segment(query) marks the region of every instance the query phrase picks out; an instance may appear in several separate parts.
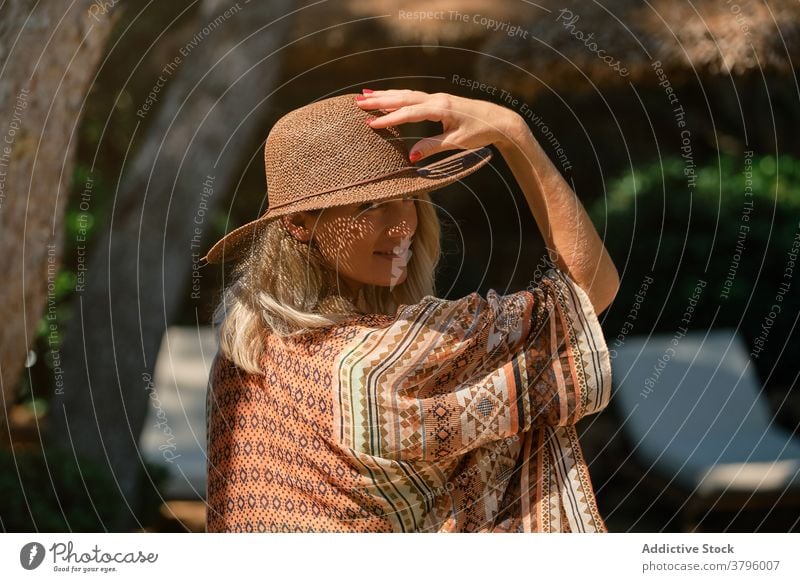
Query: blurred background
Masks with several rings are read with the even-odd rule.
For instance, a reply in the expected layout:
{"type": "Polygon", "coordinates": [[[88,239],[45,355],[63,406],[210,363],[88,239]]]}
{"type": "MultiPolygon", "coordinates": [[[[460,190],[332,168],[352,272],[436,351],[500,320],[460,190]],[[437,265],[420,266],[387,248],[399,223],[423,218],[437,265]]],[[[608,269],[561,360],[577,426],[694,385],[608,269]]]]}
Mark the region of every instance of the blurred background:
{"type": "MultiPolygon", "coordinates": [[[[615,391],[610,408],[578,425],[600,507],[610,531],[797,531],[800,518],[800,399],[798,395],[800,202],[800,83],[800,5],[794,0],[628,0],[587,2],[330,0],[322,2],[225,0],[35,2],[10,0],[0,5],[0,238],[4,244],[0,368],[4,411],[0,441],[0,531],[202,531],[204,521],[205,381],[216,348],[209,317],[226,279],[225,268],[197,266],[199,259],[220,235],[264,213],[263,140],[278,117],[311,101],[367,89],[407,88],[494,101],[519,113],[585,205],[617,266],[623,283],[616,300],[600,317],[612,357],[615,391]]],[[[498,154],[490,167],[438,192],[444,253],[437,279],[439,296],[454,298],[476,291],[516,292],[528,285],[544,254],[541,237],[514,178],[498,154]]],[[[401,126],[409,142],[441,131],[437,123],[401,126]]]]}

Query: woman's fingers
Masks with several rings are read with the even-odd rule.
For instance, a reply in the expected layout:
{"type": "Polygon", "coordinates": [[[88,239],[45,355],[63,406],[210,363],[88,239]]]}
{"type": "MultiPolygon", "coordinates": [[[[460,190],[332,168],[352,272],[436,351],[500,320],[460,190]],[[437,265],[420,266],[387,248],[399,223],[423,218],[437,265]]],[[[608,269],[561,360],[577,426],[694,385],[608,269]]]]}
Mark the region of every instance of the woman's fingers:
{"type": "Polygon", "coordinates": [[[366,94],[356,99],[356,104],[366,110],[381,109],[392,111],[408,105],[423,103],[432,96],[422,91],[408,90],[394,90],[376,91],[372,93],[366,94]]]}
{"type": "Polygon", "coordinates": [[[366,122],[374,129],[381,129],[407,123],[429,120],[442,123],[443,135],[447,137],[446,143],[421,142],[414,152],[422,154],[420,159],[438,151],[456,148],[469,149],[509,140],[508,130],[517,127],[521,121],[519,115],[502,106],[485,101],[463,98],[444,93],[427,93],[409,90],[386,90],[368,94],[362,99],[357,99],[356,103],[366,111],[381,109],[385,114],[374,117],[370,115],[366,122]]]}
{"type": "MultiPolygon", "coordinates": [[[[388,112],[384,115],[370,120],[369,125],[376,129],[407,123],[427,120],[440,122],[444,113],[443,103],[430,94],[417,90],[395,90],[375,91],[365,94],[365,98],[356,101],[366,110],[381,109],[388,112]]],[[[453,131],[447,131],[442,134],[425,138],[418,141],[409,153],[412,162],[418,161],[433,154],[446,150],[459,149],[458,145],[453,141],[453,131]]]]}
{"type": "Polygon", "coordinates": [[[417,122],[428,120],[433,121],[440,121],[442,116],[443,110],[420,104],[403,106],[394,111],[372,119],[368,121],[370,127],[377,129],[408,123],[417,122]]]}
{"type": "Polygon", "coordinates": [[[360,99],[355,100],[357,104],[364,109],[396,109],[406,105],[421,103],[426,99],[427,95],[423,93],[412,91],[394,91],[390,92],[383,92],[379,95],[375,94],[369,94],[360,99]]]}
{"type": "Polygon", "coordinates": [[[440,122],[446,112],[446,108],[442,102],[434,96],[423,92],[407,90],[398,90],[384,95],[368,96],[364,99],[357,100],[357,104],[366,110],[379,109],[386,109],[389,113],[370,121],[370,126],[377,129],[407,123],[427,120],[440,122]]]}
{"type": "Polygon", "coordinates": [[[428,137],[418,140],[412,147],[409,152],[409,157],[412,162],[417,162],[429,156],[439,152],[457,149],[462,149],[457,143],[457,136],[453,136],[455,132],[447,132],[434,136],[428,137]]]}
{"type": "Polygon", "coordinates": [[[368,93],[364,93],[365,96],[381,96],[403,94],[407,94],[414,93],[422,95],[426,94],[425,92],[407,89],[391,89],[387,90],[379,90],[371,91],[368,93]]]}

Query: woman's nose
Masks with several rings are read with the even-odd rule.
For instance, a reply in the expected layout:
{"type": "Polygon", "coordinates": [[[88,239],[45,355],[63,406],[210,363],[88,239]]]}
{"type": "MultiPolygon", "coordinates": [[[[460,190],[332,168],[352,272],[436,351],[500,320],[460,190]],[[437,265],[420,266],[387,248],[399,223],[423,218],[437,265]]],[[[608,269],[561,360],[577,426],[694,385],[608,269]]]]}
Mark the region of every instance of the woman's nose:
{"type": "Polygon", "coordinates": [[[390,221],[390,225],[387,229],[387,236],[407,238],[413,235],[416,229],[417,223],[416,207],[414,201],[409,199],[402,199],[389,202],[392,211],[386,214],[390,221]]]}
{"type": "Polygon", "coordinates": [[[413,235],[415,231],[415,227],[407,220],[404,219],[399,222],[394,224],[387,229],[388,236],[392,237],[396,237],[407,238],[413,235]]]}

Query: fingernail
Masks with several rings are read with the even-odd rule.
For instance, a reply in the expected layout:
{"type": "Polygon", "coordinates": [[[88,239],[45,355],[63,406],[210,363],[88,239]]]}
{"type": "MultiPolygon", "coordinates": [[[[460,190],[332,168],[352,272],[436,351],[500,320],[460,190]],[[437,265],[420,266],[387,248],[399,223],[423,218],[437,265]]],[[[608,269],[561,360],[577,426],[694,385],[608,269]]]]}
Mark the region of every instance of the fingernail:
{"type": "Polygon", "coordinates": [[[410,154],[409,158],[411,162],[415,162],[421,158],[422,156],[421,152],[417,151],[415,151],[410,154]]]}
{"type": "Polygon", "coordinates": [[[374,117],[370,117],[366,119],[366,123],[369,125],[371,125],[371,124],[375,119],[374,117]]]}
{"type": "Polygon", "coordinates": [[[357,95],[356,98],[357,101],[361,101],[367,98],[366,97],[366,96],[361,95],[357,95]]]}
{"type": "Polygon", "coordinates": [[[362,92],[366,94],[374,93],[373,92],[373,90],[369,89],[362,89],[362,92]]]}

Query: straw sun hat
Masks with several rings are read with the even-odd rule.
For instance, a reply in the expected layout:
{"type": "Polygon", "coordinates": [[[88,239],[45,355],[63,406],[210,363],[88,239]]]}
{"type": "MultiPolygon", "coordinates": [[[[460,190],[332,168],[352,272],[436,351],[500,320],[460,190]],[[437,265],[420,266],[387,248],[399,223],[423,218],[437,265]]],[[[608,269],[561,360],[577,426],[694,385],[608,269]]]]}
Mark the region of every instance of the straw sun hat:
{"type": "Polygon", "coordinates": [[[461,151],[435,162],[422,166],[410,165],[408,151],[396,128],[372,129],[365,120],[387,114],[386,110],[363,111],[356,103],[356,94],[346,94],[312,103],[288,113],[277,121],[268,135],[265,146],[265,165],[269,202],[268,209],[262,216],[232,231],[214,244],[202,260],[208,263],[220,263],[238,257],[246,250],[264,226],[275,218],[296,212],[357,203],[391,199],[441,188],[474,172],[491,160],[492,152],[488,147],[461,151]]]}

